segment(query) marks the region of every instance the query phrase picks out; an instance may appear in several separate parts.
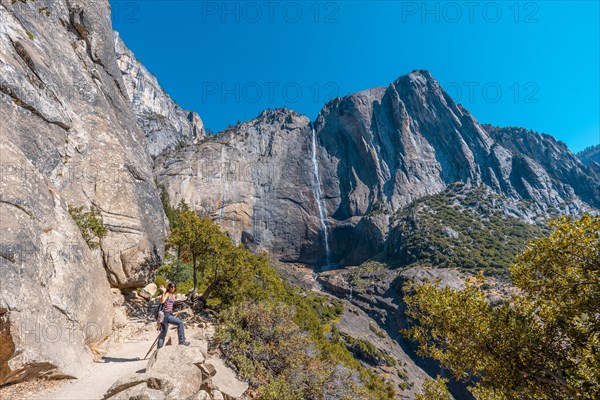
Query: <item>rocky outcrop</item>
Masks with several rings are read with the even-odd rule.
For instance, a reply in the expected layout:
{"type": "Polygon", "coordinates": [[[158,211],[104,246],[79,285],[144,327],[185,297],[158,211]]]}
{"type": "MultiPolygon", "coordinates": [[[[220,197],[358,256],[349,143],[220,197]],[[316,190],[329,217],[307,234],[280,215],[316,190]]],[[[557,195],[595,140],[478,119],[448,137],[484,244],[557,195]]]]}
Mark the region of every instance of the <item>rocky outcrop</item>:
{"type": "Polygon", "coordinates": [[[151,156],[156,156],[165,149],[179,147],[186,143],[196,142],[205,136],[203,122],[197,113],[185,110],[178,106],[161,87],[156,79],[133,54],[126,46],[117,32],[115,32],[115,49],[118,65],[121,71],[124,87],[131,102],[139,125],[145,134],[148,149],[151,156]]]}
{"type": "Polygon", "coordinates": [[[251,121],[237,125],[202,143],[165,154],[157,159],[154,171],[174,206],[183,200],[200,212],[211,216],[238,241],[248,243],[253,249],[264,250],[283,261],[320,265],[332,263],[357,264],[383,251],[393,214],[420,197],[441,192],[450,184],[461,182],[470,187],[484,186],[504,196],[511,204],[506,209],[531,222],[556,210],[574,215],[600,206],[600,195],[595,172],[581,163],[566,147],[547,135],[521,131],[515,132],[480,125],[466,109],[454,103],[427,71],[415,71],[401,77],[387,87],[376,88],[333,100],[325,105],[314,123],[290,110],[267,111],[251,121]],[[525,201],[529,206],[518,209],[511,205],[525,201]]]}
{"type": "Polygon", "coordinates": [[[64,200],[53,185],[35,167],[16,146],[5,140],[4,132],[0,137],[0,152],[2,165],[20,166],[29,170],[26,177],[15,171],[4,171],[0,185],[0,218],[2,229],[0,252],[0,338],[0,385],[40,376],[57,377],[78,375],[83,364],[92,357],[89,347],[103,340],[110,332],[112,321],[112,309],[109,287],[99,254],[90,250],[67,212],[64,200]]]}
{"type": "MultiPolygon", "coordinates": [[[[522,217],[529,219],[555,208],[566,209],[567,214],[577,214],[592,207],[600,207],[600,194],[591,171],[580,163],[565,146],[561,146],[552,138],[532,133],[526,146],[519,145],[516,140],[488,132],[466,109],[454,103],[427,71],[415,71],[401,77],[386,88],[373,89],[335,100],[327,104],[316,120],[315,125],[323,149],[320,160],[321,169],[331,173],[324,175],[323,188],[327,215],[335,221],[361,220],[356,226],[393,213],[419,197],[440,192],[451,183],[461,182],[474,187],[484,185],[510,199],[535,203],[535,207],[522,217]],[[556,165],[556,160],[567,161],[562,165],[556,165]]],[[[341,259],[349,263],[357,263],[375,255],[359,245],[365,241],[362,230],[336,232],[335,227],[331,233],[333,259],[341,259]]],[[[389,226],[384,224],[378,235],[370,235],[379,242],[385,240],[389,226]]]]}
{"type": "Polygon", "coordinates": [[[226,366],[221,359],[217,358],[207,360],[205,343],[195,339],[191,339],[190,347],[168,345],[154,352],[151,356],[144,370],[124,376],[114,383],[104,396],[104,399],[117,400],[127,400],[135,398],[144,398],[174,400],[200,400],[223,399],[225,394],[227,399],[238,399],[249,389],[247,384],[237,379],[235,372],[226,366]]]}
{"type": "MultiPolygon", "coordinates": [[[[540,134],[527,129],[513,127],[501,128],[485,125],[484,127],[498,144],[510,151],[512,155],[513,166],[521,168],[510,175],[513,190],[517,191],[520,197],[540,205],[553,206],[569,203],[576,198],[580,199],[596,208],[600,207],[600,174],[583,164],[581,160],[569,150],[565,144],[546,134],[540,134]]],[[[579,210],[573,210],[575,214],[579,210]]]]}
{"type": "Polygon", "coordinates": [[[150,358],[144,373],[135,373],[123,377],[113,384],[104,397],[114,399],[118,398],[129,399],[132,391],[148,390],[160,392],[161,398],[174,399],[188,399],[199,391],[203,380],[203,376],[199,366],[204,363],[206,359],[201,347],[195,343],[189,347],[179,346],[166,346],[154,352],[150,358]],[[138,387],[141,383],[143,387],[138,387]]]}
{"type": "Polygon", "coordinates": [[[600,143],[599,145],[591,146],[582,151],[577,154],[577,156],[581,161],[585,165],[596,171],[596,173],[600,175],[600,143]]]}
{"type": "Polygon", "coordinates": [[[81,362],[92,357],[89,348],[110,334],[112,315],[110,286],[121,288],[139,287],[153,275],[154,266],[163,256],[164,224],[162,206],[151,173],[151,159],[146,149],[143,132],[136,124],[115,54],[109,3],[105,0],[50,2],[16,2],[1,0],[0,6],[0,158],[2,167],[0,201],[2,232],[0,239],[0,307],[2,340],[0,344],[0,384],[42,375],[77,376],[81,362]],[[90,250],[68,212],[68,205],[96,208],[108,232],[97,251],[90,250]]]}

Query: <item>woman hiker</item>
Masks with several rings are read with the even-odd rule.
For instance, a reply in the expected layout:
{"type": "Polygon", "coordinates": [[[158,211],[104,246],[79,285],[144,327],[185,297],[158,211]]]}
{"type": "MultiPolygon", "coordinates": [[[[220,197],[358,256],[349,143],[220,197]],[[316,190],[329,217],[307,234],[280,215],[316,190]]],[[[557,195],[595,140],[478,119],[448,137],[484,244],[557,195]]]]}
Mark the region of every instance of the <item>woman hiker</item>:
{"type": "Polygon", "coordinates": [[[164,305],[163,311],[164,313],[164,318],[161,324],[161,330],[158,341],[158,348],[163,347],[165,338],[168,331],[169,324],[177,325],[178,329],[178,335],[179,345],[189,346],[190,342],[186,341],[183,322],[172,315],[175,298],[174,292],[176,291],[176,283],[170,282],[166,290],[163,285],[161,288],[162,294],[160,298],[160,303],[164,305]]]}

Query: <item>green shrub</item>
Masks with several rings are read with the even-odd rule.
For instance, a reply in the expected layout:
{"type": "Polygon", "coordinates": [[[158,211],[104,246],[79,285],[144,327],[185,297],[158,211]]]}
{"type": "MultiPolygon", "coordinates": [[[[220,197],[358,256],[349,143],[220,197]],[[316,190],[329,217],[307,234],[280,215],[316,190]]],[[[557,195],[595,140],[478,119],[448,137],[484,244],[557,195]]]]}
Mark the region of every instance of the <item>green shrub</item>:
{"type": "Polygon", "coordinates": [[[100,213],[94,206],[90,211],[84,212],[83,210],[83,206],[79,207],[74,207],[69,205],[67,210],[78,227],[89,248],[92,249],[98,248],[102,239],[107,235],[107,229],[102,222],[100,213]]]}
{"type": "Polygon", "coordinates": [[[342,335],[348,346],[349,350],[359,358],[362,359],[371,364],[378,365],[386,365],[391,367],[396,366],[396,360],[392,357],[376,348],[372,343],[366,340],[354,338],[348,335],[342,335]]]}

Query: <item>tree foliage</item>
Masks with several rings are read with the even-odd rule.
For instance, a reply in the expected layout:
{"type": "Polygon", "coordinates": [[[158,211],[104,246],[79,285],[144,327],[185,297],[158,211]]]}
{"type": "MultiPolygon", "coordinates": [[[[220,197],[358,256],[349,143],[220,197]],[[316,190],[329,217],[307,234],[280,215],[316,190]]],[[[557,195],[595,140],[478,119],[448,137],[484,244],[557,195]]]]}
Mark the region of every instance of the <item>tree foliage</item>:
{"type": "Polygon", "coordinates": [[[451,400],[451,396],[446,386],[448,380],[439,377],[436,379],[429,379],[425,380],[421,393],[416,396],[414,400],[451,400]]]}
{"type": "Polygon", "coordinates": [[[472,284],[462,291],[438,287],[434,282],[406,288],[407,315],[416,324],[405,333],[418,343],[420,354],[439,360],[455,377],[475,384],[472,390],[477,399],[600,399],[600,217],[586,215],[577,220],[563,218],[551,223],[553,231],[549,236],[531,243],[517,259],[510,272],[517,293],[498,307],[491,307],[478,284],[472,284]]]}
{"type": "Polygon", "coordinates": [[[198,286],[197,272],[200,273],[203,284],[203,292],[200,297],[202,301],[206,302],[210,299],[216,299],[226,305],[232,304],[246,298],[261,299],[277,293],[282,293],[284,289],[282,283],[268,263],[268,258],[264,255],[256,256],[242,246],[234,245],[228,235],[208,217],[200,217],[193,210],[183,209],[177,215],[177,224],[168,241],[169,246],[176,248],[183,261],[192,261],[194,289],[198,286]]]}
{"type": "Polygon", "coordinates": [[[343,304],[331,298],[302,290],[282,280],[272,267],[266,255],[255,255],[242,246],[236,246],[225,232],[209,218],[201,217],[183,204],[176,209],[165,207],[171,226],[171,234],[167,243],[176,257],[170,264],[159,269],[159,273],[171,279],[188,279],[190,270],[196,271],[193,282],[202,292],[201,298],[219,311],[221,322],[218,326],[214,345],[219,346],[232,366],[251,382],[259,399],[350,399],[359,398],[379,400],[393,399],[395,393],[391,385],[375,374],[361,366],[342,342],[328,340],[323,332],[343,313],[343,304]]]}
{"type": "Polygon", "coordinates": [[[420,198],[394,214],[394,228],[391,234],[391,246],[388,253],[390,263],[405,266],[423,265],[448,268],[457,268],[469,271],[484,271],[490,275],[504,275],[514,260],[515,256],[524,250],[529,240],[542,236],[542,230],[537,226],[528,224],[515,217],[508,216],[504,208],[507,199],[482,187],[472,188],[457,183],[440,193],[420,198]]]}
{"type": "Polygon", "coordinates": [[[102,240],[106,235],[108,231],[102,222],[100,212],[95,208],[93,208],[89,211],[84,211],[83,206],[79,207],[69,206],[68,207],[69,213],[81,232],[82,236],[90,249],[94,249],[98,248],[102,240]]]}

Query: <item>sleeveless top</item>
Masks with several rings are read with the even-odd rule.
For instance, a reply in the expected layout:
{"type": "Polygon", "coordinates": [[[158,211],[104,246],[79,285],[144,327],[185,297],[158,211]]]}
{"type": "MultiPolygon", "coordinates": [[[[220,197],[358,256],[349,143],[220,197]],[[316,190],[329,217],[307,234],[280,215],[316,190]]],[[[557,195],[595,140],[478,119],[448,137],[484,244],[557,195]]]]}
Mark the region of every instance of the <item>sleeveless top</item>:
{"type": "Polygon", "coordinates": [[[171,313],[173,310],[173,305],[175,301],[175,297],[172,295],[165,301],[164,306],[164,310],[163,308],[164,313],[171,313]]]}

